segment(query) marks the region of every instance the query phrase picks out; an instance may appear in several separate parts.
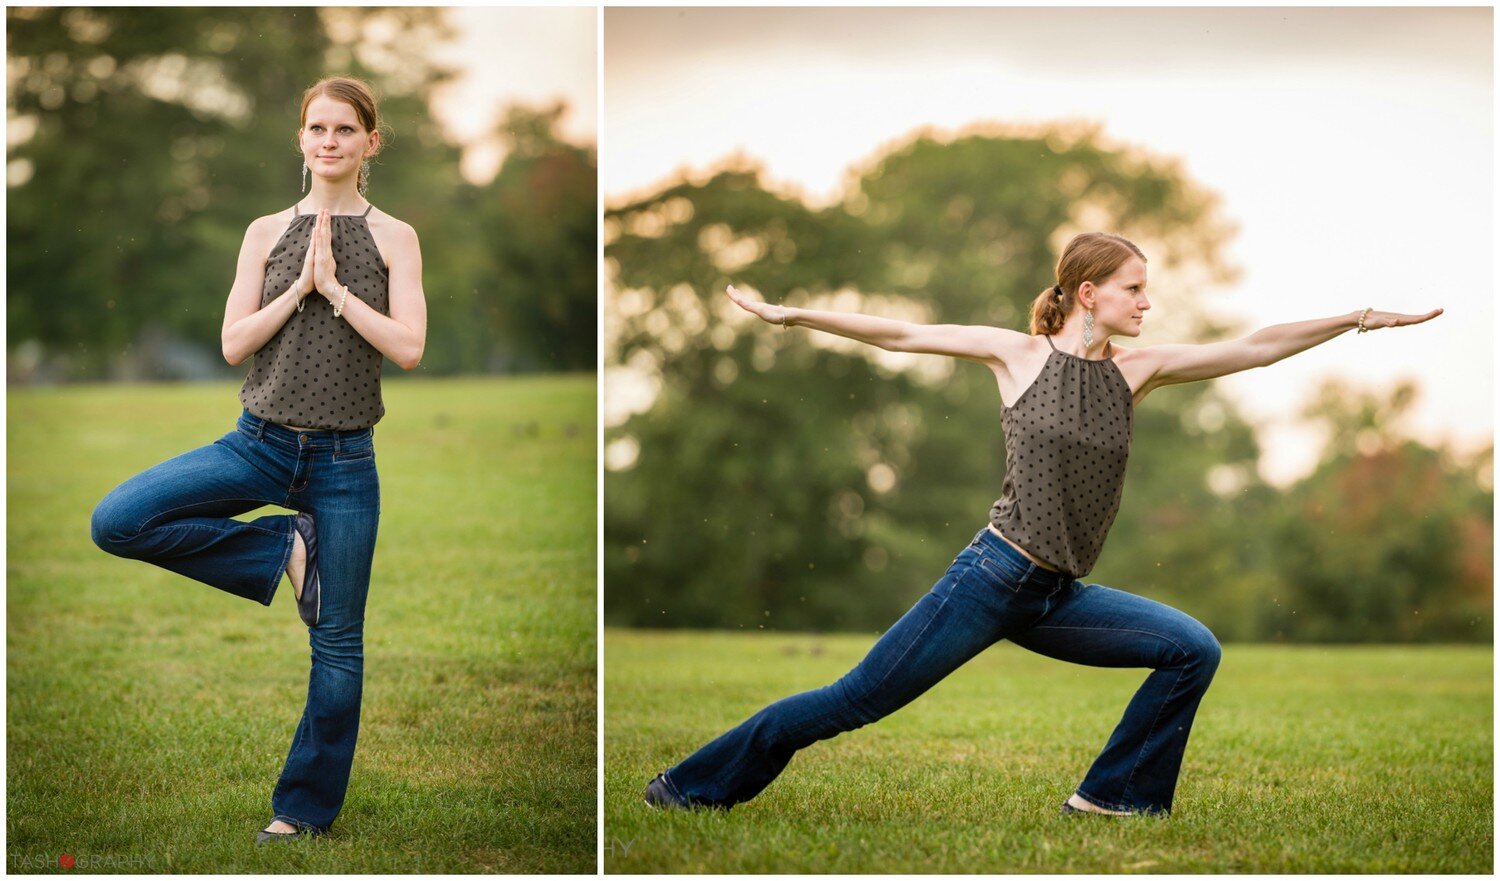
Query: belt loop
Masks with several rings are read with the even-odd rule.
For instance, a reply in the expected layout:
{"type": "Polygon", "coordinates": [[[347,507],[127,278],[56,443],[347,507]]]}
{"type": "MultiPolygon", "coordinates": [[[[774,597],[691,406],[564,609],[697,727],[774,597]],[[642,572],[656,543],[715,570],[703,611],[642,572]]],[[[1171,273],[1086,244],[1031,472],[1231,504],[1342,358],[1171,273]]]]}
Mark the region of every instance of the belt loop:
{"type": "Polygon", "coordinates": [[[333,446],[334,458],[337,459],[341,451],[341,446],[342,432],[336,431],[332,433],[333,439],[333,446]]]}
{"type": "Polygon", "coordinates": [[[257,440],[263,440],[265,431],[266,421],[256,416],[257,422],[257,435],[256,433],[257,440]]]}

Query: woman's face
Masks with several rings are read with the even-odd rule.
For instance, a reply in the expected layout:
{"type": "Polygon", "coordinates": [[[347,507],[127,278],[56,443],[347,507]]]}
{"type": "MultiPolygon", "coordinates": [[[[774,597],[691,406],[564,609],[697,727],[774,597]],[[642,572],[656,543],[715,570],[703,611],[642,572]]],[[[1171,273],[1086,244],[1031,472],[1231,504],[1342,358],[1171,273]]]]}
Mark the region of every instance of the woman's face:
{"type": "Polygon", "coordinates": [[[378,145],[378,133],[368,132],[360,122],[353,106],[325,95],[318,95],[309,103],[304,124],[299,131],[299,142],[307,167],[312,173],[331,181],[343,179],[357,174],[360,164],[378,145]]]}
{"type": "MultiPolygon", "coordinates": [[[[1103,335],[1118,334],[1134,337],[1140,334],[1144,312],[1151,307],[1146,295],[1146,264],[1140,258],[1133,256],[1101,285],[1094,287],[1091,282],[1084,282],[1084,289],[1092,289],[1096,326],[1102,325],[1103,335]]],[[[1087,307],[1088,298],[1086,293],[1083,299],[1087,307]]]]}

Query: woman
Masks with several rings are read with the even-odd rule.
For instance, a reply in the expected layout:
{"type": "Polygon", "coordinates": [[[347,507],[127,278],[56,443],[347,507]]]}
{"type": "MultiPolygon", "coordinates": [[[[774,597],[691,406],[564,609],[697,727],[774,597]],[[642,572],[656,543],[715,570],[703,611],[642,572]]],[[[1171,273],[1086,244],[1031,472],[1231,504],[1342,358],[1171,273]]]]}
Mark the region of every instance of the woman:
{"type": "Polygon", "coordinates": [[[418,239],[411,227],[367,204],[368,162],[380,149],[378,106],[368,85],[354,78],[332,77],[314,84],[303,96],[297,140],[303,161],[303,199],[294,207],[253,221],[245,235],[222,327],[223,355],[231,365],[255,357],[239,396],[244,409],[236,428],[218,440],[146,470],[112,490],[93,511],[92,534],[99,547],[115,555],[144,561],[269,606],[284,574],[291,580],[300,616],[309,628],[312,657],[307,703],[271,801],[274,819],[258,836],[258,843],[326,832],[343,805],[357,736],[362,687],[363,623],[380,507],[372,427],[385,414],[379,385],[383,357],[410,371],[419,363],[425,343],[426,313],[418,239]],[[247,522],[230,518],[271,503],[300,513],[269,515],[247,522]]]}
{"type": "Polygon", "coordinates": [[[1145,257],[1135,245],[1118,236],[1089,232],[1068,243],[1057,267],[1058,284],[1039,295],[1031,310],[1031,335],[982,326],[923,326],[875,317],[768,305],[729,288],[732,301],[771,324],[814,328],[895,351],[950,355],[983,363],[993,371],[1001,396],[1007,462],[1001,497],[991,509],[990,520],[927,595],[886,632],[857,666],[834,684],[774,702],[647,784],[646,803],[657,807],[732,806],[758,795],[785,767],[797,750],[892,714],[990,645],[1004,638],[1043,655],[1096,667],[1152,667],[1113,734],[1061,813],[1170,813],[1180,764],[1197,707],[1220,661],[1220,646],[1207,628],[1186,614],[1149,599],[1079,580],[1091,570],[1118,509],[1135,405],[1156,387],[1203,380],[1273,363],[1357,327],[1358,331],[1420,323],[1441,314],[1439,309],[1419,317],[1364,309],[1347,315],[1268,327],[1244,339],[1207,344],[1116,348],[1111,336],[1138,337],[1147,301],[1145,257]]]}

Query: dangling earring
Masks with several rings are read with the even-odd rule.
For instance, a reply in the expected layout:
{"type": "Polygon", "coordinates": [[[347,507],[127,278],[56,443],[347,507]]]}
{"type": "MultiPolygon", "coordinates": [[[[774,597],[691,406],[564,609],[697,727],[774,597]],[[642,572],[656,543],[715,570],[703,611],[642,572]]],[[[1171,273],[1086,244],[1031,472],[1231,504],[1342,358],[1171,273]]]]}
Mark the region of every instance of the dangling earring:
{"type": "Polygon", "coordinates": [[[1083,337],[1086,347],[1091,345],[1093,337],[1094,315],[1092,309],[1089,309],[1086,314],[1084,322],[1085,327],[1083,337]]]}
{"type": "Polygon", "coordinates": [[[307,189],[307,180],[308,168],[304,160],[302,167],[302,192],[305,193],[307,189]]]}
{"type": "Polygon", "coordinates": [[[369,184],[370,164],[368,158],[362,162],[361,169],[360,182],[358,189],[361,196],[365,195],[369,184]]]}

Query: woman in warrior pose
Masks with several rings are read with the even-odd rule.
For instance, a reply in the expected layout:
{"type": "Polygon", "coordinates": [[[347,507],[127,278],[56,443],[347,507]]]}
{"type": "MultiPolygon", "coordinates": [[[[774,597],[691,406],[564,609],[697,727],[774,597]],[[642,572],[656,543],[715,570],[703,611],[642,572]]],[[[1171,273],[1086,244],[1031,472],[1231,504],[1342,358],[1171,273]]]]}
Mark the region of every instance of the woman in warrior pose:
{"type": "Polygon", "coordinates": [[[252,601],[269,606],[284,574],[290,579],[300,617],[309,629],[312,658],[306,705],[270,803],[274,819],[258,836],[258,843],[326,832],[343,805],[357,738],[362,692],[363,626],[380,506],[372,427],[384,414],[379,377],[384,357],[410,371],[424,353],[426,322],[419,244],[413,228],[367,203],[368,161],[380,148],[378,109],[370,87],[358,79],[333,76],[314,85],[303,96],[297,141],[301,154],[304,198],[293,207],[256,219],[246,231],[222,327],[223,355],[231,365],[255,358],[238,398],[244,409],[235,428],[211,444],[177,456],[124,481],[97,505],[92,516],[92,539],[111,554],[145,561],[252,601]],[[296,511],[243,521],[232,518],[270,503],[296,511]]]}
{"type": "Polygon", "coordinates": [[[1166,385],[1204,380],[1274,363],[1357,328],[1358,332],[1421,323],[1441,314],[1409,315],[1363,309],[1342,316],[1269,326],[1243,339],[1206,344],[1118,348],[1111,336],[1137,337],[1147,309],[1145,256],[1134,244],[1116,235],[1087,232],[1069,242],[1056,267],[1057,282],[1033,303],[1029,334],[987,326],[919,325],[865,315],[801,309],[761,303],[730,287],[727,293],[735,303],[769,323],[824,331],[895,351],[948,355],[980,362],[992,370],[1000,390],[1006,451],[1005,479],[988,521],[932,588],[880,638],[862,661],[835,683],[772,703],[649,782],[646,803],[658,807],[731,806],[755,797],[781,773],[798,749],[879,720],[913,700],[984,649],[1003,638],[1049,657],[1089,666],[1152,668],[1083,781],[1062,805],[1062,813],[1165,814],[1171,810],[1179,769],[1196,711],[1220,661],[1220,646],[1208,628],[1183,612],[1124,591],[1080,580],[1093,568],[1118,509],[1136,405],[1151,391],[1166,385]]]}

